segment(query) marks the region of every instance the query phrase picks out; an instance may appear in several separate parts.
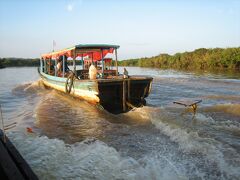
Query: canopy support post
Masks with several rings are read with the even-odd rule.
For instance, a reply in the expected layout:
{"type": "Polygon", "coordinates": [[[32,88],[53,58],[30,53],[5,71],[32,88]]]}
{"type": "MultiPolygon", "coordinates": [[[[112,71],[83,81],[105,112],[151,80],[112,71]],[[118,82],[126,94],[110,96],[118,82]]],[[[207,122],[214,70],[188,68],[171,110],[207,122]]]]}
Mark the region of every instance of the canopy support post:
{"type": "Polygon", "coordinates": [[[40,71],[42,74],[42,58],[40,58],[40,71]]]}
{"type": "Polygon", "coordinates": [[[50,76],[51,67],[50,69],[51,65],[51,58],[49,58],[48,73],[50,76]]]}
{"type": "Polygon", "coordinates": [[[81,57],[82,65],[82,69],[84,69],[84,64],[83,55],[83,53],[81,57]]]}
{"type": "Polygon", "coordinates": [[[62,77],[64,77],[65,73],[65,55],[63,55],[63,72],[62,77]]]}
{"type": "Polygon", "coordinates": [[[122,94],[123,92],[122,97],[122,102],[123,110],[125,113],[126,109],[126,84],[124,79],[123,78],[122,90],[122,94]]]}
{"type": "Polygon", "coordinates": [[[102,77],[104,77],[104,60],[103,57],[104,59],[103,54],[103,50],[101,48],[101,54],[102,68],[102,77]]]}
{"type": "Polygon", "coordinates": [[[91,64],[93,64],[93,51],[92,53],[91,64]]]}
{"type": "Polygon", "coordinates": [[[76,73],[76,53],[74,49],[73,56],[73,71],[75,75],[76,73]]]}
{"type": "Polygon", "coordinates": [[[55,57],[55,76],[57,76],[57,59],[55,57]]]}
{"type": "Polygon", "coordinates": [[[118,63],[117,60],[118,62],[117,52],[117,48],[115,48],[115,60],[116,72],[116,76],[118,76],[118,63]]]}
{"type": "Polygon", "coordinates": [[[44,59],[44,72],[45,74],[47,69],[46,68],[46,59],[44,59]]]}

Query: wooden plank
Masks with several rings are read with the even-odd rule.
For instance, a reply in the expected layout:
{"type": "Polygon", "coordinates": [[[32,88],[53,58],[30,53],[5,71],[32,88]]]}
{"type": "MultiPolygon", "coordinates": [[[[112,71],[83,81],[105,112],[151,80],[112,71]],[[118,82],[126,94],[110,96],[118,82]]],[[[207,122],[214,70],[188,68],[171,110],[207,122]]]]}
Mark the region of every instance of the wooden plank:
{"type": "Polygon", "coordinates": [[[201,100],[178,100],[180,101],[175,101],[172,103],[186,106],[192,106],[197,104],[203,101],[201,100]]]}
{"type": "Polygon", "coordinates": [[[115,48],[115,62],[116,72],[116,76],[118,76],[118,61],[117,48],[115,48]]]}
{"type": "MultiPolygon", "coordinates": [[[[11,160],[12,164],[9,165],[16,167],[21,176],[22,179],[38,180],[38,178],[34,172],[33,172],[31,168],[23,158],[21,155],[15,147],[8,138],[7,136],[6,139],[6,143],[3,143],[0,141],[1,142],[3,146],[3,147],[7,153],[6,155],[2,154],[2,151],[0,155],[1,157],[2,155],[6,156],[11,160]]],[[[2,141],[2,139],[3,135],[2,131],[0,129],[0,137],[2,141]]],[[[5,162],[0,159],[0,163],[3,162],[5,162]]],[[[5,169],[2,170],[5,172],[5,169]]],[[[18,178],[13,178],[16,179],[20,179],[18,178]]],[[[11,168],[7,168],[10,169],[11,172],[11,168]]],[[[8,179],[12,179],[10,178],[8,177],[8,179]]]]}
{"type": "Polygon", "coordinates": [[[175,101],[172,103],[182,105],[186,107],[191,107],[193,110],[194,116],[195,116],[197,109],[197,104],[203,101],[201,100],[183,100],[179,101],[175,101]]]}
{"type": "Polygon", "coordinates": [[[126,85],[124,84],[126,84],[124,79],[123,78],[122,91],[123,93],[122,98],[123,108],[123,112],[127,111],[126,110],[126,85]]]}
{"type": "Polygon", "coordinates": [[[10,142],[8,138],[5,139],[7,139],[6,146],[8,151],[12,158],[19,170],[26,179],[37,180],[38,180],[38,178],[26,161],[25,161],[21,155],[17,150],[14,145],[10,142]]]}
{"type": "Polygon", "coordinates": [[[131,99],[130,95],[131,91],[130,93],[131,89],[130,87],[131,85],[131,81],[132,80],[128,79],[128,93],[127,91],[128,95],[128,99],[127,97],[129,103],[131,99]]]}
{"type": "Polygon", "coordinates": [[[11,158],[11,157],[7,151],[2,141],[0,141],[0,167],[4,173],[7,178],[7,179],[12,180],[17,180],[15,179],[23,180],[24,178],[13,161],[11,158]]]}
{"type": "Polygon", "coordinates": [[[7,179],[7,177],[3,169],[0,167],[0,179],[3,180],[7,179]]]}

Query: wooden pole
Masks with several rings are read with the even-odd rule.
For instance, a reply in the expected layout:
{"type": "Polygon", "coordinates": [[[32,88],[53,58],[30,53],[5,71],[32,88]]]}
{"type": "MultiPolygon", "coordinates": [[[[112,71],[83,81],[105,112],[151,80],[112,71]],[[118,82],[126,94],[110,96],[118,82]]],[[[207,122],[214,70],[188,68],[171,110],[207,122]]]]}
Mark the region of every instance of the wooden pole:
{"type": "Polygon", "coordinates": [[[47,69],[46,68],[46,59],[44,59],[44,72],[45,74],[47,69]]]}
{"type": "Polygon", "coordinates": [[[42,58],[40,58],[40,72],[42,72],[42,58]]]}
{"type": "Polygon", "coordinates": [[[126,92],[125,94],[126,89],[124,88],[126,88],[125,84],[125,80],[123,78],[123,87],[122,88],[123,92],[122,97],[122,101],[123,105],[122,103],[123,107],[123,110],[125,113],[126,109],[126,92]]]}
{"type": "Polygon", "coordinates": [[[103,54],[103,50],[101,48],[101,54],[102,68],[102,77],[104,77],[104,63],[103,54]]]}
{"type": "Polygon", "coordinates": [[[92,54],[91,64],[93,64],[93,51],[92,54]]]}
{"type": "Polygon", "coordinates": [[[62,77],[66,76],[65,75],[65,55],[63,55],[63,62],[62,60],[63,64],[62,63],[63,67],[62,65],[63,70],[62,73],[63,71],[62,77]]]}
{"type": "Polygon", "coordinates": [[[76,50],[74,50],[73,53],[73,71],[75,75],[76,73],[76,50]]]}
{"type": "Polygon", "coordinates": [[[115,48],[115,60],[116,72],[116,76],[118,76],[118,63],[117,60],[118,62],[117,52],[117,48],[115,48]]]}
{"type": "Polygon", "coordinates": [[[2,122],[2,126],[3,138],[3,142],[6,143],[6,137],[5,133],[4,122],[2,112],[2,108],[0,103],[1,118],[2,122]]]}
{"type": "Polygon", "coordinates": [[[50,72],[51,68],[50,70],[51,64],[51,57],[49,60],[48,73],[50,76],[50,72]]]}
{"type": "Polygon", "coordinates": [[[130,94],[130,84],[131,82],[129,78],[128,80],[128,93],[127,91],[128,95],[128,102],[130,102],[130,97],[131,99],[130,94]]]}
{"type": "Polygon", "coordinates": [[[82,63],[82,69],[84,69],[84,65],[83,54],[82,55],[82,59],[81,57],[82,63]]]}
{"type": "Polygon", "coordinates": [[[57,59],[55,57],[55,76],[57,76],[57,59]]]}

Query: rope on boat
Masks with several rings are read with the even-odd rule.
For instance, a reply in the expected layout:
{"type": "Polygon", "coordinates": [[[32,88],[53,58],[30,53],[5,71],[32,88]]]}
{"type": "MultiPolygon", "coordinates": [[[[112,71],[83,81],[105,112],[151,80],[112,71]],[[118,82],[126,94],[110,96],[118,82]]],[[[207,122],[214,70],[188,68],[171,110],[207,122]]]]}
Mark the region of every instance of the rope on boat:
{"type": "Polygon", "coordinates": [[[126,105],[130,108],[131,108],[132,112],[133,111],[138,108],[130,103],[131,102],[126,101],[126,105]]]}
{"type": "MultiPolygon", "coordinates": [[[[124,96],[122,97],[126,99],[124,100],[123,98],[123,101],[125,101],[125,104],[127,105],[128,109],[132,109],[133,110],[139,107],[142,107],[146,105],[146,100],[144,99],[147,93],[148,88],[146,86],[144,89],[143,96],[142,94],[141,101],[137,104],[133,105],[131,102],[132,100],[135,101],[133,100],[137,98],[131,97],[131,79],[126,79],[127,83],[124,83],[123,84],[123,90],[127,91],[127,97],[127,99],[126,96],[122,95],[124,96]],[[127,89],[126,87],[127,84],[127,89]]],[[[124,92],[122,93],[126,93],[126,92],[124,92]]],[[[124,82],[124,80],[122,81],[124,82]]],[[[138,98],[137,99],[138,101],[138,98]]]]}
{"type": "Polygon", "coordinates": [[[104,110],[104,107],[100,104],[96,104],[96,107],[101,110],[104,110]]]}
{"type": "Polygon", "coordinates": [[[126,101],[126,105],[132,109],[138,108],[129,102],[127,101],[126,101]]]}

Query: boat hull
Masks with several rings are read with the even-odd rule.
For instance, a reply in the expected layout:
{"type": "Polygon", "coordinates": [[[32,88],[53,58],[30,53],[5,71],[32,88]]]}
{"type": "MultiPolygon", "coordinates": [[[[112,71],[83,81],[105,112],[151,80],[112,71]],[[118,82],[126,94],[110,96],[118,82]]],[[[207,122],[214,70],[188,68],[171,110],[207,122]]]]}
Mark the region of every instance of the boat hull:
{"type": "MultiPolygon", "coordinates": [[[[98,88],[97,83],[96,81],[84,80],[77,80],[73,82],[73,86],[71,92],[68,94],[71,96],[85,100],[93,104],[98,104],[100,100],[98,96],[98,88]]],[[[45,86],[55,89],[64,93],[66,93],[66,84],[67,78],[52,76],[48,75],[44,73],[40,73],[41,75],[42,80],[45,86]]]]}
{"type": "Polygon", "coordinates": [[[106,82],[106,81],[101,82],[100,80],[98,83],[100,103],[104,108],[110,112],[117,114],[119,113],[126,112],[130,110],[135,107],[140,107],[146,104],[145,98],[148,96],[151,90],[152,78],[140,77],[131,77],[127,79],[121,79],[120,81],[116,81],[116,80],[106,82]]]}
{"type": "MultiPolygon", "coordinates": [[[[73,81],[73,85],[71,91],[69,95],[89,102],[93,104],[97,104],[101,106],[108,111],[115,114],[126,112],[130,110],[134,107],[139,107],[145,104],[145,99],[149,94],[151,90],[152,78],[150,77],[145,77],[133,76],[126,79],[119,77],[112,79],[107,79],[85,80],[79,80],[77,79],[73,81]]],[[[67,78],[53,76],[40,72],[41,77],[45,86],[55,89],[62,92],[67,93],[65,88],[66,84],[67,78]]]]}

